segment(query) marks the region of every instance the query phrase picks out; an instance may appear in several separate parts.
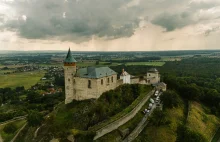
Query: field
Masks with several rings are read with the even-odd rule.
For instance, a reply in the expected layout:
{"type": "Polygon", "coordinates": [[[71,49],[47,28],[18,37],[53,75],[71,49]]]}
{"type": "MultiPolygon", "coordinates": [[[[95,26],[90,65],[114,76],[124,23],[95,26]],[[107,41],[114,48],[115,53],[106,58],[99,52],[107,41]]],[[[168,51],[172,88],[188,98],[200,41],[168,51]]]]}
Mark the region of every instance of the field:
{"type": "Polygon", "coordinates": [[[1,136],[4,141],[5,142],[9,142],[15,135],[18,131],[26,122],[26,120],[17,120],[19,121],[11,122],[11,123],[15,124],[15,125],[17,129],[15,133],[9,134],[5,133],[3,130],[3,129],[5,125],[0,125],[0,136],[1,134],[0,138],[1,136]]]}
{"type": "Polygon", "coordinates": [[[9,69],[21,67],[26,65],[6,65],[8,66],[0,64],[0,69],[6,67],[11,68],[9,69]]]}
{"type": "Polygon", "coordinates": [[[167,56],[169,57],[162,57],[160,61],[181,61],[182,60],[181,57],[171,57],[167,56]]]}
{"type": "Polygon", "coordinates": [[[187,126],[192,130],[200,133],[204,135],[204,136],[209,142],[211,139],[214,135],[220,123],[218,118],[216,116],[212,115],[206,114],[204,110],[200,104],[195,102],[192,102],[191,107],[191,109],[188,117],[187,126]]]}
{"type": "Polygon", "coordinates": [[[24,86],[26,89],[29,88],[35,84],[44,76],[45,72],[43,71],[35,71],[31,72],[25,72],[12,74],[4,75],[0,74],[0,88],[9,87],[14,88],[20,86],[24,86]]]}
{"type": "Polygon", "coordinates": [[[166,63],[164,62],[129,62],[125,64],[128,65],[140,65],[153,66],[162,66],[166,63]]]}

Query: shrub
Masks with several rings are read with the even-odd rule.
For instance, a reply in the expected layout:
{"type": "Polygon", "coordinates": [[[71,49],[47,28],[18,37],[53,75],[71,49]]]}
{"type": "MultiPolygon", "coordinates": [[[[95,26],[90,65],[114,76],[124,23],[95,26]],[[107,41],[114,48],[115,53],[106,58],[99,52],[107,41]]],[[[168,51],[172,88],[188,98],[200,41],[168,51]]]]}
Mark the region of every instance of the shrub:
{"type": "Polygon", "coordinates": [[[18,128],[14,125],[16,124],[10,123],[6,125],[3,129],[4,132],[9,134],[14,133],[17,129],[18,128]]]}

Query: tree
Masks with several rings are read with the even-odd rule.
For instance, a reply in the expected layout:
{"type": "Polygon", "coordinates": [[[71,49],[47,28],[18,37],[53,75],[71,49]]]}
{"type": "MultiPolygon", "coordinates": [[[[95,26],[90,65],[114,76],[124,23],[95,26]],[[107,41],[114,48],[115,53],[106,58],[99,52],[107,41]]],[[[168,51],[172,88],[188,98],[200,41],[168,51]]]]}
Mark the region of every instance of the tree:
{"type": "Polygon", "coordinates": [[[96,65],[99,65],[99,60],[97,60],[96,63],[96,65]]]}
{"type": "Polygon", "coordinates": [[[6,125],[3,129],[4,132],[9,134],[14,133],[17,129],[17,128],[14,123],[10,123],[6,125]]]}
{"type": "Polygon", "coordinates": [[[159,109],[155,109],[151,117],[150,116],[150,121],[153,125],[158,126],[170,123],[167,118],[165,112],[164,112],[159,109]]]}
{"type": "Polygon", "coordinates": [[[173,108],[178,106],[180,102],[180,99],[178,95],[175,91],[171,90],[167,90],[166,93],[165,91],[161,97],[161,101],[163,102],[163,106],[166,108],[173,108]]]}
{"type": "Polygon", "coordinates": [[[29,125],[32,126],[36,126],[40,125],[43,120],[43,118],[42,114],[37,111],[30,111],[28,114],[27,120],[29,125]]]}

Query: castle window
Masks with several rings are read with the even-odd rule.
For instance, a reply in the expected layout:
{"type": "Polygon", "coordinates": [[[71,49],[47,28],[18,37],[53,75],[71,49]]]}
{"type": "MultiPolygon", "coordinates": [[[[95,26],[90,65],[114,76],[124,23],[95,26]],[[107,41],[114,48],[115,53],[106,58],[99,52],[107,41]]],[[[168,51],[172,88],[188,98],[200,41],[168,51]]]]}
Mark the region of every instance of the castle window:
{"type": "Polygon", "coordinates": [[[107,79],[108,83],[110,82],[109,78],[107,79]]]}
{"type": "Polygon", "coordinates": [[[101,85],[103,85],[103,79],[101,79],[101,85]]]}
{"type": "Polygon", "coordinates": [[[91,80],[88,80],[88,88],[91,88],[91,80]]]}
{"type": "Polygon", "coordinates": [[[150,74],[149,75],[150,77],[150,74]]]}
{"type": "Polygon", "coordinates": [[[70,79],[67,80],[70,82],[70,79]]]}
{"type": "Polygon", "coordinates": [[[113,83],[113,77],[112,75],[111,80],[113,83]]]}

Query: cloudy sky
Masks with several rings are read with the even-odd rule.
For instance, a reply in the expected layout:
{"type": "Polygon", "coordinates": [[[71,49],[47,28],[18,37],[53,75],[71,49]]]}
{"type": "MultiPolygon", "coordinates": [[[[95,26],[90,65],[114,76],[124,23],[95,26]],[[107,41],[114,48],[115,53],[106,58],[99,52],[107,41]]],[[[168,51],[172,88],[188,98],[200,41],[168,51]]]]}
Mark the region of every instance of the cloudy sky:
{"type": "Polygon", "coordinates": [[[70,47],[76,51],[146,51],[169,50],[215,49],[220,49],[220,0],[0,0],[0,50],[66,50],[70,47]]]}

